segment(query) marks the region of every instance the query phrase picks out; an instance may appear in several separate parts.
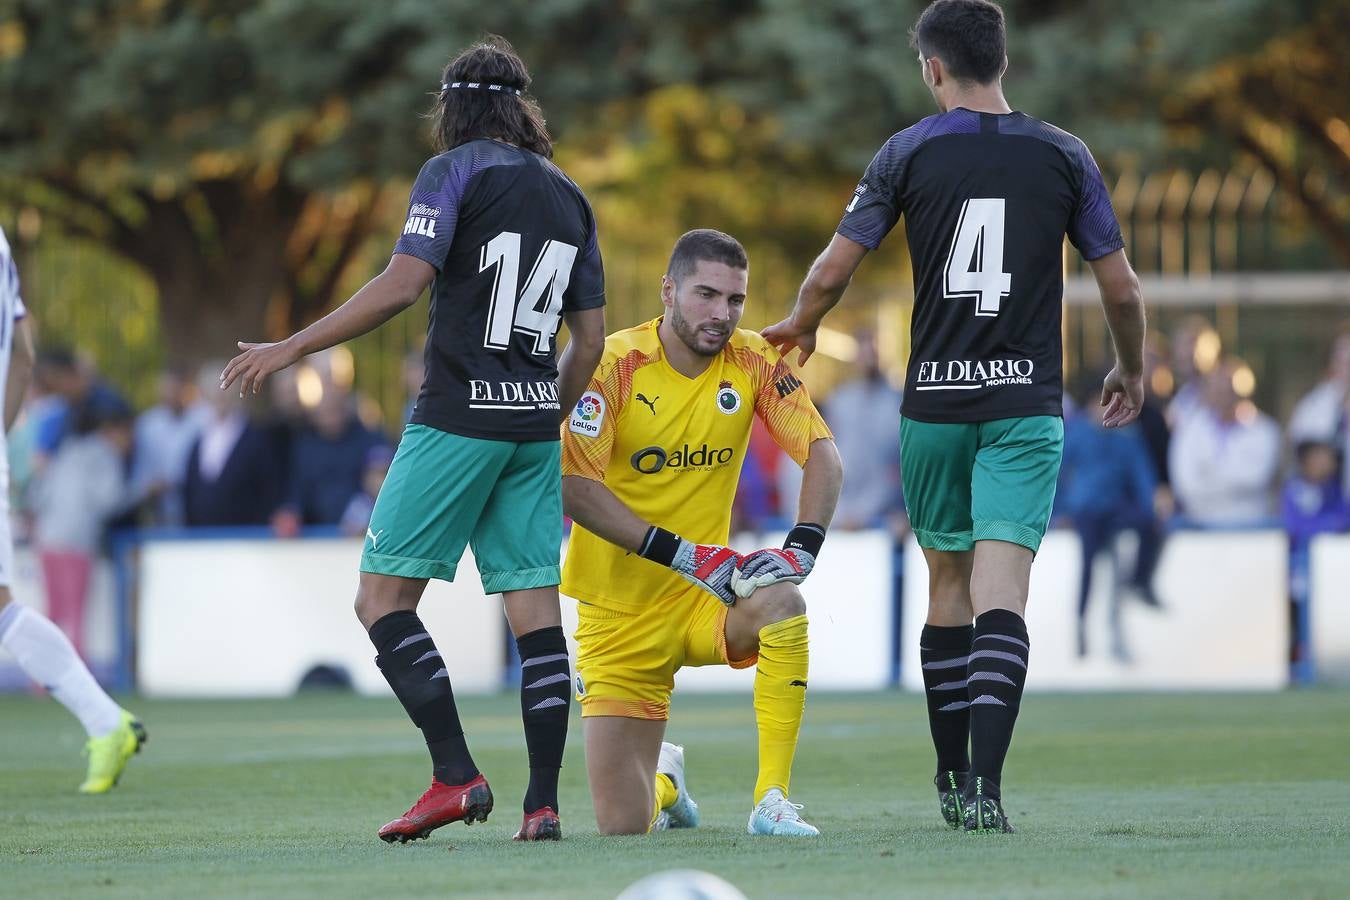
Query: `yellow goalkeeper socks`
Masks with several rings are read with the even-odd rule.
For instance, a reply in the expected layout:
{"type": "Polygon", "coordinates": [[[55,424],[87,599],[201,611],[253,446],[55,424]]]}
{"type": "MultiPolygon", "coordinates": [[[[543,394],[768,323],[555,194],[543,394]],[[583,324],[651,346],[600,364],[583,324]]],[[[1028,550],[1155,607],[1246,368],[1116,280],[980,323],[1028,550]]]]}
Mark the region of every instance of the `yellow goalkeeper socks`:
{"type": "Polygon", "coordinates": [[[759,656],[754,687],[754,701],[759,743],[759,771],[754,794],[756,804],[770,788],[778,787],[787,797],[792,765],[805,703],[809,655],[807,617],[802,615],[768,625],[760,630],[759,656]]]}
{"type": "Polygon", "coordinates": [[[652,824],[654,824],[661,811],[674,804],[678,796],[678,792],[671,778],[664,774],[658,773],[655,777],[655,802],[652,817],[652,824]]]}

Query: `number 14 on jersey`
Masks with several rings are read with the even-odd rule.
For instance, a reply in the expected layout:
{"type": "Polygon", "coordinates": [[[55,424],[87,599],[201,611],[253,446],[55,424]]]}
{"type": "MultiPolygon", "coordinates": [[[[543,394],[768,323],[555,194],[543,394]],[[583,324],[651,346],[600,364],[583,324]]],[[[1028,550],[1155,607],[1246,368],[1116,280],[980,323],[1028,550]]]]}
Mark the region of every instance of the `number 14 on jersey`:
{"type": "Polygon", "coordinates": [[[1001,198],[971,198],[964,203],[959,216],[944,273],[944,294],[947,299],[976,298],[975,316],[996,317],[1001,310],[1001,299],[1011,292],[1011,274],[1004,271],[1005,200],[1001,198]]]}

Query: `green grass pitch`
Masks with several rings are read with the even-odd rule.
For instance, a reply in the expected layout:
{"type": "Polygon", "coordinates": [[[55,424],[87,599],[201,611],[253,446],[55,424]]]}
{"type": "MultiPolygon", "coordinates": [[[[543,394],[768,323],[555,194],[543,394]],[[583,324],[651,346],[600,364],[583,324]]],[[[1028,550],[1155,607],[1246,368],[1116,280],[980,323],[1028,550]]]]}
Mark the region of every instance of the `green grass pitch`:
{"type": "Polygon", "coordinates": [[[677,696],[669,736],[687,746],[690,786],[703,811],[704,828],[645,837],[601,839],[587,798],[577,710],[563,780],[563,843],[519,846],[509,840],[519,822],[525,763],[515,694],[469,699],[461,705],[472,749],[495,789],[496,810],[486,825],[450,825],[417,844],[386,846],[374,834],[425,788],[429,772],[418,738],[394,700],[325,696],[270,702],[125,702],[146,720],[151,741],[110,796],[87,798],[74,793],[82,772],[79,727],[55,702],[27,697],[0,698],[0,897],[455,897],[609,898],[644,874],[679,866],[707,869],[733,881],[751,897],[1344,897],[1350,887],[1350,692],[1312,691],[1273,695],[1031,696],[1026,700],[1005,779],[1006,806],[1020,833],[1012,836],[965,835],[944,829],[930,783],[931,753],[921,698],[892,693],[810,696],[792,793],[824,835],[809,842],[752,838],[744,833],[754,775],[754,726],[749,697],[677,696]]]}

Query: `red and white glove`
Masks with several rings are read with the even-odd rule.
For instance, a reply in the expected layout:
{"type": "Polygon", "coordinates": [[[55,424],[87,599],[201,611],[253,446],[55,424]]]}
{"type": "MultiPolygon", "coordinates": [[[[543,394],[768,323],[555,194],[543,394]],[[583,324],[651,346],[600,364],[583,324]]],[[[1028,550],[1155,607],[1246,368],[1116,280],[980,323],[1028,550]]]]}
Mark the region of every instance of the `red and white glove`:
{"type": "Polygon", "coordinates": [[[749,597],[756,589],[782,581],[799,584],[809,575],[814,566],[825,536],[824,528],[813,523],[799,523],[790,531],[783,549],[771,548],[757,550],[743,557],[732,577],[731,586],[736,596],[742,598],[749,597]]]}
{"type": "Polygon", "coordinates": [[[667,566],[689,581],[708,591],[728,606],[734,605],[736,598],[731,586],[742,556],[729,548],[721,545],[694,544],[667,530],[652,526],[649,530],[639,553],[643,557],[667,566]]]}

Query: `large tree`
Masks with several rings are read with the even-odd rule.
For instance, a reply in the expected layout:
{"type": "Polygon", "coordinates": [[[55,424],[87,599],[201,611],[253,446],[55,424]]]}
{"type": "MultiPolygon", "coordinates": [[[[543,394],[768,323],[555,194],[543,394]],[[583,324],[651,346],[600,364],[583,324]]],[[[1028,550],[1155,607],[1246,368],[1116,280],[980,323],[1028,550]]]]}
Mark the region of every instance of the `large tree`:
{"type": "MultiPolygon", "coordinates": [[[[536,73],[535,89],[578,177],[624,211],[606,246],[667,244],[671,229],[716,216],[756,232],[798,260],[820,242],[852,180],[884,137],[932,110],[906,37],[921,2],[898,6],[889,0],[499,0],[487,5],[436,0],[0,0],[0,205],[35,204],[66,234],[93,238],[146,269],[159,290],[161,325],[170,358],[187,361],[237,334],[281,335],[330,307],[355,259],[364,274],[371,228],[397,217],[407,183],[428,153],[423,113],[448,55],[486,30],[503,33],[515,42],[536,73]]],[[[1279,40],[1318,41],[1313,0],[1176,3],[1035,3],[1010,1],[1013,98],[1018,105],[1087,134],[1100,154],[1123,149],[1158,160],[1182,125],[1229,121],[1233,102],[1275,117],[1283,107],[1281,58],[1279,40]],[[1163,104],[1174,93],[1185,98],[1181,113],[1163,104]],[[1234,59],[1253,61],[1228,77],[1234,59]]],[[[1283,116],[1305,145],[1344,150],[1344,93],[1331,88],[1283,116]]],[[[1296,188],[1302,171],[1248,129],[1219,127],[1202,152],[1218,162],[1246,148],[1296,188]]],[[[1334,233],[1336,222],[1309,204],[1310,215],[1334,233]]]]}

